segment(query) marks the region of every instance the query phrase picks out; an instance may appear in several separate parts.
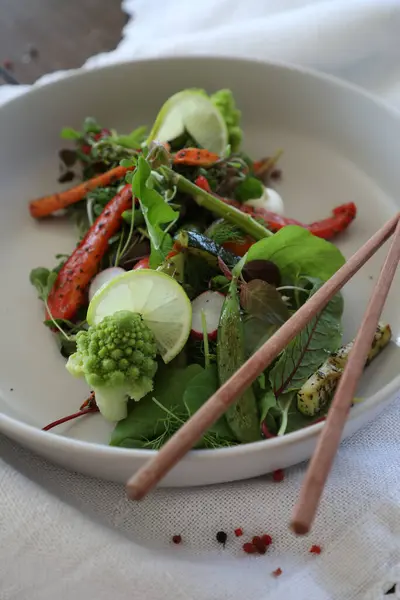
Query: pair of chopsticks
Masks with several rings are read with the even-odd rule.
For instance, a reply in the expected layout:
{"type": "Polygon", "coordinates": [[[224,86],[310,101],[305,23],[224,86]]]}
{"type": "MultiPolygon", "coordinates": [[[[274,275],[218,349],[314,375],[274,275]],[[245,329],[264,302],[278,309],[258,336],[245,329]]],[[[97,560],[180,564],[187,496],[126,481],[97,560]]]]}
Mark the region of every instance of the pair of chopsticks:
{"type": "Polygon", "coordinates": [[[287,345],[326,305],[333,297],[395,232],[394,238],[369,303],[356,339],[340,381],[302,487],[299,500],[294,510],[291,526],[295,533],[304,534],[308,532],[313,522],[318,505],[339,444],[344,426],[358,382],[366,362],[380,316],[400,259],[400,213],[393,217],[376,233],[254,354],[249,359],[177,432],[161,449],[158,454],[140,469],[127,483],[127,493],[130,498],[138,500],[144,497],[194,445],[210,427],[224,414],[227,409],[271,363],[287,345]]]}

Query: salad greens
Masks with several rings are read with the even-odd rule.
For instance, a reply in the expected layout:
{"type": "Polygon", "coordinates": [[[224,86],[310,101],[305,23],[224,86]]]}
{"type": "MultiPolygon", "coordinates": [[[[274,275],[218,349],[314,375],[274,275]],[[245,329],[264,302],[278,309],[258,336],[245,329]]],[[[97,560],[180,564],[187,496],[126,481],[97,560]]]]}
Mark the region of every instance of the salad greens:
{"type": "MultiPolygon", "coordinates": [[[[60,262],[52,269],[41,267],[32,270],[30,280],[46,307],[45,324],[56,334],[62,354],[68,358],[67,368],[74,376],[83,376],[95,393],[98,408],[104,417],[117,422],[109,444],[129,448],[159,449],[257,349],[277,331],[346,261],[338,248],[327,240],[347,228],[357,213],[353,203],[335,208],[331,217],[307,225],[270,211],[271,175],[281,152],[254,162],[242,149],[241,115],[230,90],[220,90],[210,95],[200,89],[180,91],[165,102],[152,127],[140,126],[125,135],[103,127],[92,118],[86,119],[81,131],[66,126],[60,135],[73,146],[59,151],[62,179],[78,178],[87,184],[30,202],[31,215],[39,219],[62,209],[77,227],[77,245],[70,255],[56,257],[60,262]],[[258,209],[248,202],[257,199],[258,209]]],[[[338,293],[199,441],[196,448],[215,448],[254,441],[306,427],[325,414],[338,378],[338,357],[348,356],[349,346],[341,350],[343,299],[338,293]],[[321,367],[325,377],[319,380],[316,393],[313,386],[321,367]]],[[[390,334],[386,328],[371,352],[371,359],[390,340],[390,334]]]]}
{"type": "Polygon", "coordinates": [[[301,275],[318,278],[325,282],[344,264],[345,260],[339,249],[325,240],[315,236],[305,229],[295,225],[285,227],[272,236],[253,245],[248,251],[247,260],[250,261],[259,259],[270,260],[278,266],[283,277],[290,281],[296,281],[301,275]]]}
{"type": "Polygon", "coordinates": [[[173,210],[169,204],[165,202],[164,198],[151,186],[154,184],[151,174],[151,168],[148,162],[141,156],[138,160],[132,180],[132,191],[135,197],[139,199],[140,206],[146,225],[151,244],[150,263],[150,268],[156,268],[165,260],[168,253],[172,250],[173,241],[171,236],[168,231],[177,221],[179,217],[179,212],[173,210]]]}

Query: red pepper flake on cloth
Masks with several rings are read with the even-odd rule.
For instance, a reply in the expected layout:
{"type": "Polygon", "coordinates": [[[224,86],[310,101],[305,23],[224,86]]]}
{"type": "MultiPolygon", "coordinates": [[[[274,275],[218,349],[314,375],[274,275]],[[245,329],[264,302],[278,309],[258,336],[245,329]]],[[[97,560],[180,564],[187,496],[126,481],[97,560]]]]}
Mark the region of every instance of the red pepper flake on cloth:
{"type": "Polygon", "coordinates": [[[259,554],[264,555],[268,549],[268,547],[272,544],[272,540],[271,536],[267,534],[263,534],[262,536],[254,536],[251,542],[244,543],[242,547],[243,551],[249,554],[253,554],[255,553],[259,554]]]}
{"type": "Polygon", "coordinates": [[[261,538],[262,542],[267,546],[271,545],[272,543],[272,539],[270,535],[266,534],[265,534],[261,536],[261,538]]]}
{"type": "Polygon", "coordinates": [[[282,469],[278,469],[274,471],[272,475],[274,481],[276,482],[280,482],[284,480],[284,470],[282,469]]]}
{"type": "Polygon", "coordinates": [[[172,538],[172,542],[175,544],[180,544],[182,542],[182,538],[181,535],[174,535],[172,538]]]}
{"type": "Polygon", "coordinates": [[[278,577],[282,575],[282,571],[283,572],[281,568],[278,568],[272,572],[272,574],[274,577],[278,577]]]}
{"type": "Polygon", "coordinates": [[[235,536],[238,537],[239,537],[243,535],[243,531],[242,528],[238,528],[234,530],[235,536]]]}
{"type": "Polygon", "coordinates": [[[309,551],[310,553],[320,555],[322,551],[322,548],[318,545],[312,545],[309,551]]]}
{"type": "Polygon", "coordinates": [[[248,554],[252,554],[257,552],[257,548],[250,542],[246,542],[248,543],[244,543],[242,547],[243,551],[248,554]]]}
{"type": "Polygon", "coordinates": [[[267,547],[263,541],[262,540],[260,536],[254,536],[252,540],[252,544],[256,547],[258,553],[261,554],[265,554],[267,549],[267,547]]]}

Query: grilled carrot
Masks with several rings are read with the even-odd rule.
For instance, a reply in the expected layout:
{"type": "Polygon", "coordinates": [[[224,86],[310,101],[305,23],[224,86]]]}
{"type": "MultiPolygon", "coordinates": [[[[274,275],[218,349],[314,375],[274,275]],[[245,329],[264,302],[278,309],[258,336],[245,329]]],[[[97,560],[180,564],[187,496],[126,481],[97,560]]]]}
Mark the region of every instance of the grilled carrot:
{"type": "Polygon", "coordinates": [[[55,319],[59,318],[71,320],[78,310],[85,302],[88,285],[98,270],[102,259],[109,247],[108,243],[111,237],[117,233],[121,226],[123,212],[132,207],[132,190],[130,184],[126,184],[122,190],[108,203],[80,243],[68,259],[59,272],[56,280],[47,300],[48,312],[47,318],[51,317],[55,319]]]}
{"type": "Polygon", "coordinates": [[[36,218],[43,218],[57,211],[82,200],[89,191],[99,187],[105,187],[124,177],[128,169],[126,167],[118,166],[114,168],[74,187],[62,192],[39,198],[30,202],[29,209],[32,216],[36,218]]]}
{"type": "Polygon", "coordinates": [[[181,165],[203,167],[209,167],[213,165],[220,160],[220,156],[205,149],[191,148],[184,148],[176,153],[173,161],[175,165],[181,165]]]}

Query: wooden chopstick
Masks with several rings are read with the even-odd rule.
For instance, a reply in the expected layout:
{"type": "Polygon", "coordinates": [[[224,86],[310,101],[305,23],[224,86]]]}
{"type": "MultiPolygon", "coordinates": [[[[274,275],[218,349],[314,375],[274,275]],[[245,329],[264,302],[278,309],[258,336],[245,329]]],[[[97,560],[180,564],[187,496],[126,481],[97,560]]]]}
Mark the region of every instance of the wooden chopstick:
{"type": "Polygon", "coordinates": [[[150,459],[127,483],[127,493],[130,498],[138,500],[144,497],[194,445],[210,427],[214,423],[224,414],[227,409],[265,369],[287,345],[350,279],[368,260],[392,234],[396,227],[399,218],[399,214],[393,217],[358,250],[294,315],[256,352],[242,366],[175,434],[161,449],[154,458],[150,459]]]}
{"type": "Polygon", "coordinates": [[[400,259],[400,219],[396,228],[395,234],[360,327],[343,373],[341,377],[324,426],[308,468],[298,501],[294,509],[291,527],[296,534],[301,535],[308,533],[313,522],[324,487],[335,457],[349,410],[354,397],[359,379],[363,371],[379,320],[384,305],[400,259]]]}

